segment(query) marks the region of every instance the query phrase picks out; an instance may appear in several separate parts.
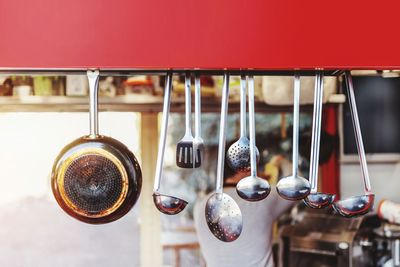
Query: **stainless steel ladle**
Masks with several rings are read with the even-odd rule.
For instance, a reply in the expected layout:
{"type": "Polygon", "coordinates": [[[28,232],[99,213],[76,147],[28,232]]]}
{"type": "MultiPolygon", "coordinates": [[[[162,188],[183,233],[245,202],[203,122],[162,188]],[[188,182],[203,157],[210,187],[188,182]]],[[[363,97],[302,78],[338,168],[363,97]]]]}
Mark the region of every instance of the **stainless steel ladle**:
{"type": "Polygon", "coordinates": [[[292,175],[280,179],[276,186],[278,194],[283,198],[289,200],[293,201],[302,199],[306,197],[310,192],[310,184],[308,180],[298,175],[298,151],[299,129],[299,119],[300,85],[300,77],[297,73],[294,78],[294,96],[293,129],[293,141],[292,164],[292,175]]]}
{"type": "Polygon", "coordinates": [[[318,174],[319,158],[320,144],[321,128],[323,96],[323,72],[317,72],[315,80],[314,105],[311,146],[310,167],[310,173],[311,191],[309,195],[303,200],[306,205],[311,208],[318,208],[318,209],[327,207],[332,204],[335,198],[335,195],[326,193],[318,192],[318,174]]]}
{"type": "Polygon", "coordinates": [[[235,201],[227,194],[223,193],[223,179],[224,171],[226,127],[226,120],[228,109],[229,81],[229,77],[226,73],[224,77],[222,97],[219,142],[218,159],[217,168],[216,191],[211,195],[207,201],[205,209],[205,214],[207,225],[214,236],[220,240],[226,242],[233,242],[241,235],[243,223],[241,210],[235,201]]]}
{"type": "Polygon", "coordinates": [[[373,207],[375,195],[372,193],[370,181],[362,138],[361,131],[357,109],[355,100],[354,91],[351,74],[350,75],[350,71],[345,71],[345,78],[346,84],[349,100],[350,111],[352,120],[360,163],[364,185],[364,190],[365,194],[360,196],[355,196],[342,200],[338,201],[333,204],[334,210],[339,214],[344,217],[350,218],[363,215],[369,212],[373,207]]]}
{"type": "Polygon", "coordinates": [[[250,201],[259,201],[265,198],[269,195],[271,189],[270,185],[267,180],[257,177],[256,149],[255,140],[255,122],[254,99],[254,80],[253,76],[249,76],[249,93],[248,97],[249,101],[249,119],[250,141],[250,148],[251,170],[251,175],[240,180],[236,187],[236,190],[239,196],[245,200],[250,201]]]}
{"type": "MultiPolygon", "coordinates": [[[[246,122],[246,76],[242,74],[240,82],[240,136],[238,140],[229,147],[226,156],[226,161],[229,167],[235,172],[247,172],[251,170],[250,149],[250,142],[247,137],[246,130],[247,127],[246,122]]],[[[256,147],[257,163],[259,158],[259,152],[256,147]]]]}
{"type": "Polygon", "coordinates": [[[163,162],[164,158],[167,132],[168,120],[170,104],[170,99],[172,88],[172,73],[168,73],[166,77],[164,95],[162,122],[159,143],[157,160],[155,176],[153,194],[153,200],[155,205],[159,211],[165,214],[170,215],[174,215],[180,213],[186,206],[188,202],[182,199],[172,196],[161,194],[159,192],[161,182],[163,162]]]}

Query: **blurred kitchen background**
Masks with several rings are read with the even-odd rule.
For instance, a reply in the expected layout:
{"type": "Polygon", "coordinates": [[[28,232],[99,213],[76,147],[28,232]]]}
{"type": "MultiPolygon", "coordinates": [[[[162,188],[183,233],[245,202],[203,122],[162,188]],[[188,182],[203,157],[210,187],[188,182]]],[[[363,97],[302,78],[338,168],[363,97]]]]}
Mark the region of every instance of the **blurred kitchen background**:
{"type": "MultiPolygon", "coordinates": [[[[176,143],[183,136],[183,77],[175,77],[164,169],[163,191],[190,201],[188,206],[180,215],[168,216],[159,213],[153,205],[151,194],[157,149],[158,131],[164,83],[163,76],[101,77],[100,85],[100,132],[124,142],[138,157],[144,174],[143,189],[138,204],[122,219],[106,225],[88,225],[75,220],[64,213],[53,198],[50,185],[50,175],[53,162],[60,150],[71,141],[88,133],[88,88],[86,76],[0,76],[0,83],[0,211],[0,252],[0,266],[18,267],[23,266],[58,266],[62,267],[99,266],[140,266],[144,267],[165,266],[204,266],[193,222],[193,206],[197,200],[213,190],[215,181],[219,123],[219,114],[222,77],[202,76],[202,135],[206,145],[205,162],[201,168],[192,170],[179,169],[175,164],[176,143]]],[[[400,141],[400,78],[397,72],[353,72],[357,102],[376,206],[383,200],[400,203],[400,141]]],[[[361,194],[363,187],[350,116],[342,81],[335,77],[325,77],[324,105],[320,165],[320,188],[325,192],[336,193],[341,198],[361,194]]],[[[261,157],[259,164],[259,175],[268,179],[274,185],[280,177],[281,168],[290,168],[292,144],[292,77],[256,77],[256,138],[261,157]]],[[[380,228],[372,223],[360,221],[348,243],[352,248],[360,248],[362,256],[371,257],[370,264],[353,266],[381,266],[391,258],[390,240],[383,241],[363,228],[380,228]]],[[[314,77],[302,77],[300,129],[300,171],[308,178],[314,88],[314,77]]],[[[294,209],[279,220],[274,231],[275,254],[278,264],[285,264],[279,257],[296,257],[295,252],[284,246],[287,231],[293,236],[301,230],[287,227],[303,227],[304,213],[309,212],[300,202],[294,209]]],[[[232,77],[227,136],[227,147],[239,137],[239,77],[232,77]]],[[[317,266],[339,266],[339,259],[325,260],[322,254],[313,256],[317,266]]],[[[324,210],[317,216],[323,216],[325,222],[335,216],[324,210]]],[[[357,258],[353,249],[347,261],[357,258]]],[[[335,222],[331,224],[339,230],[342,224],[335,222]]],[[[337,247],[339,243],[333,237],[330,241],[337,247]]],[[[305,247],[302,253],[308,253],[305,247]]]]}

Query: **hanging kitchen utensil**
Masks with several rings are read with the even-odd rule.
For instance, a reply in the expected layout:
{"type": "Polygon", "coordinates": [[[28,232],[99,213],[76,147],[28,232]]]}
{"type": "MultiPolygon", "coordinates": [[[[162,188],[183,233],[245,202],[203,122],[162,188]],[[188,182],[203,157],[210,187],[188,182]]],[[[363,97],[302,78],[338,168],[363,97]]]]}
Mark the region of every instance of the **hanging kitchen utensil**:
{"type": "Polygon", "coordinates": [[[257,177],[256,149],[255,138],[255,122],[254,99],[254,80],[253,76],[249,76],[249,97],[248,95],[249,103],[249,119],[250,141],[250,147],[251,169],[251,175],[240,180],[236,187],[236,190],[239,196],[245,200],[250,201],[259,201],[265,198],[269,195],[271,188],[269,183],[265,180],[257,177]]]}
{"type": "Polygon", "coordinates": [[[364,149],[359,120],[356,103],[355,101],[354,90],[351,76],[350,71],[345,71],[345,78],[348,95],[350,111],[354,129],[356,142],[360,163],[364,185],[364,195],[359,196],[355,196],[342,200],[336,202],[332,205],[337,213],[344,217],[350,218],[366,214],[373,208],[374,200],[375,195],[372,193],[366,158],[364,149]]]}
{"type": "Polygon", "coordinates": [[[278,194],[283,198],[290,200],[299,200],[305,198],[310,192],[310,184],[308,180],[298,175],[298,151],[299,129],[299,119],[300,85],[300,77],[297,73],[294,78],[294,96],[293,129],[293,141],[292,164],[292,175],[287,177],[280,179],[276,186],[278,194]]]}
{"type": "Polygon", "coordinates": [[[176,156],[176,163],[178,167],[183,168],[188,168],[199,167],[198,163],[193,162],[193,146],[194,138],[192,134],[191,127],[191,78],[190,73],[186,73],[185,78],[185,134],[183,138],[177,143],[176,156]]]}
{"type": "Polygon", "coordinates": [[[202,162],[204,149],[204,142],[202,138],[201,137],[201,86],[200,77],[197,73],[195,76],[195,134],[193,143],[194,159],[193,163],[193,167],[200,167],[202,162]]]}
{"type": "Polygon", "coordinates": [[[154,184],[153,196],[153,200],[155,205],[159,211],[165,214],[170,215],[174,215],[180,213],[186,206],[189,203],[179,198],[159,193],[160,186],[161,182],[163,162],[164,160],[165,148],[167,133],[169,111],[170,107],[170,103],[172,87],[172,73],[168,73],[165,82],[164,99],[162,121],[158,151],[157,161],[154,184]]]}
{"type": "Polygon", "coordinates": [[[225,153],[226,124],[228,109],[229,82],[229,78],[228,74],[224,74],[221,109],[218,158],[217,168],[216,189],[215,193],[213,193],[207,201],[205,209],[205,214],[208,227],[214,236],[220,240],[226,242],[231,242],[237,239],[241,234],[243,222],[241,212],[239,207],[232,197],[227,194],[223,193],[223,181],[225,153]]]}
{"type": "MultiPolygon", "coordinates": [[[[247,137],[246,130],[247,127],[246,122],[246,76],[242,75],[240,82],[240,138],[234,143],[230,146],[227,152],[226,159],[227,164],[233,171],[238,172],[246,172],[250,171],[251,167],[250,160],[250,142],[247,137]]],[[[257,148],[256,149],[257,163],[259,159],[259,152],[257,148]]]]}
{"type": "Polygon", "coordinates": [[[314,103],[313,121],[312,130],[311,146],[310,167],[310,172],[309,174],[311,186],[311,190],[309,195],[303,200],[306,205],[311,208],[324,208],[332,204],[335,198],[335,195],[326,193],[318,192],[318,174],[319,158],[320,146],[321,128],[322,112],[323,90],[323,76],[322,72],[318,72],[316,76],[315,82],[314,103]]]}
{"type": "Polygon", "coordinates": [[[52,173],[52,191],[60,207],[71,216],[81,221],[92,224],[98,224],[107,223],[118,219],[124,215],[133,207],[139,196],[142,183],[142,173],[137,160],[134,155],[125,145],[110,137],[99,135],[98,130],[98,86],[99,72],[89,70],[87,74],[90,88],[90,134],[73,141],[62,150],[54,162],[52,173]]]}

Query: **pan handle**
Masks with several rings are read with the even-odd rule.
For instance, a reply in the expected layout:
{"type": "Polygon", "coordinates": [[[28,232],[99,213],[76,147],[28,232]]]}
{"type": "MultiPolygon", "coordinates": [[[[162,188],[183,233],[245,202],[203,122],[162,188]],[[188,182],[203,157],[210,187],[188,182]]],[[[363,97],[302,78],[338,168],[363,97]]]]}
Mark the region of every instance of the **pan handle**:
{"type": "Polygon", "coordinates": [[[90,138],[94,138],[98,137],[99,133],[98,122],[98,98],[99,76],[99,71],[97,70],[87,70],[87,75],[89,83],[89,87],[90,109],[90,138]]]}

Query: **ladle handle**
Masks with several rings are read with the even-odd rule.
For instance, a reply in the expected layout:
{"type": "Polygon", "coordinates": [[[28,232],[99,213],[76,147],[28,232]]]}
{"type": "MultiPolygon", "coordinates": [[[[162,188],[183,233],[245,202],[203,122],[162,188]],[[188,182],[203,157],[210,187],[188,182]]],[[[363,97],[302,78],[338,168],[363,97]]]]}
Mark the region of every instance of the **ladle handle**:
{"type": "Polygon", "coordinates": [[[200,75],[198,74],[196,74],[195,79],[195,137],[200,137],[201,135],[201,86],[200,75]]]}
{"type": "Polygon", "coordinates": [[[254,80],[253,76],[248,76],[248,88],[249,116],[249,128],[250,146],[251,176],[255,178],[257,175],[256,151],[256,145],[255,120],[254,99],[254,80]]]}
{"type": "Polygon", "coordinates": [[[168,119],[169,115],[170,105],[172,86],[172,73],[168,73],[166,77],[164,93],[164,98],[162,118],[162,122],[161,127],[158,147],[158,151],[156,167],[154,185],[153,191],[156,192],[159,190],[161,181],[163,163],[164,159],[166,140],[167,135],[168,119]]]}
{"type": "Polygon", "coordinates": [[[216,193],[223,193],[223,182],[225,154],[226,129],[226,124],[228,109],[229,84],[229,74],[225,73],[223,80],[222,98],[221,105],[221,114],[220,127],[219,140],[218,157],[217,170],[216,189],[216,193]]]}
{"type": "Polygon", "coordinates": [[[323,95],[323,76],[322,72],[318,72],[315,79],[314,102],[313,118],[312,131],[311,148],[310,165],[310,173],[311,193],[316,193],[318,189],[318,175],[319,157],[320,147],[321,125],[322,117],[323,95]]]}
{"type": "Polygon", "coordinates": [[[295,74],[294,79],[294,84],[293,115],[293,138],[292,159],[292,177],[298,177],[298,156],[299,134],[299,122],[300,90],[300,76],[297,74],[295,74]]]}
{"type": "Polygon", "coordinates": [[[242,75],[240,79],[240,137],[246,137],[246,126],[247,128],[246,121],[246,76],[244,75],[242,75]]]}
{"type": "Polygon", "coordinates": [[[89,98],[90,104],[89,102],[90,114],[90,135],[88,135],[92,138],[96,138],[99,134],[98,121],[98,98],[99,76],[99,71],[97,70],[88,70],[87,72],[87,76],[89,84],[89,98]]]}
{"type": "Polygon", "coordinates": [[[192,128],[191,121],[191,115],[192,117],[191,110],[191,78],[190,73],[186,73],[185,76],[185,129],[185,136],[190,136],[192,135],[191,126],[192,128]]]}
{"type": "Polygon", "coordinates": [[[356,142],[360,163],[363,178],[364,186],[364,190],[366,194],[371,194],[371,187],[367,164],[363,143],[357,108],[355,100],[353,84],[351,75],[350,71],[345,71],[345,77],[349,99],[349,104],[352,121],[355,135],[356,142]]]}

